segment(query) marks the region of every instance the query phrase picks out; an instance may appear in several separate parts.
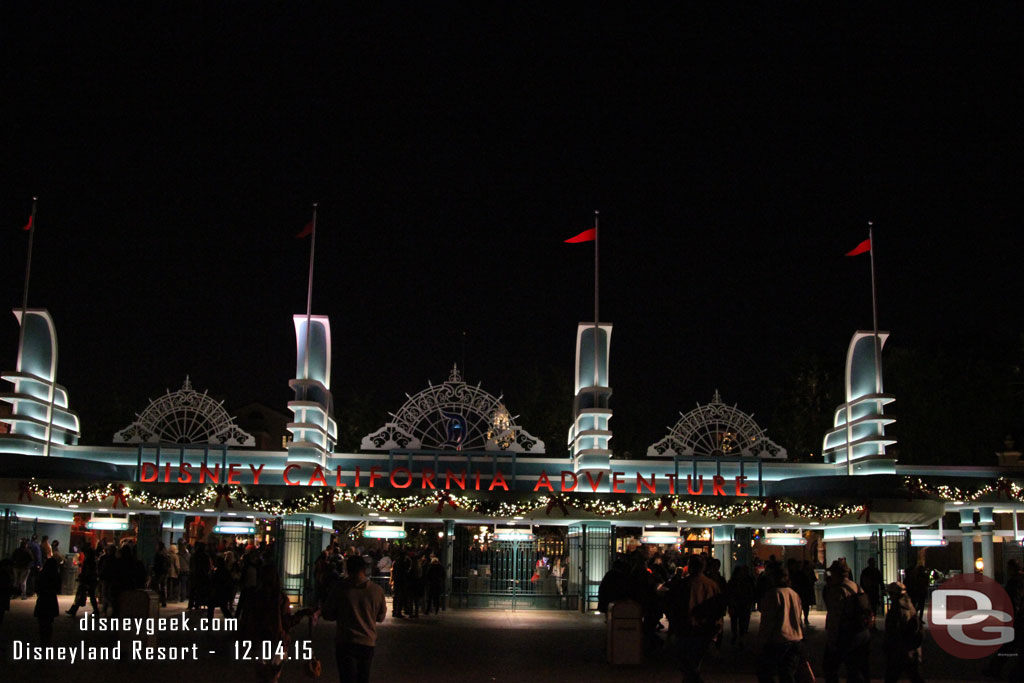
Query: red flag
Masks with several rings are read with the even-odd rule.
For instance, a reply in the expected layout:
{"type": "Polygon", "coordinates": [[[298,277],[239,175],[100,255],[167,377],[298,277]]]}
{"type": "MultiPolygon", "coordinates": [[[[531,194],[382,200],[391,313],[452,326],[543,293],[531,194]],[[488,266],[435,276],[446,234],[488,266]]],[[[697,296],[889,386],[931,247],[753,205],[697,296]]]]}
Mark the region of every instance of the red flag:
{"type": "Polygon", "coordinates": [[[313,225],[312,220],[304,226],[304,227],[296,236],[296,238],[303,238],[308,236],[312,234],[313,230],[313,225]]]}
{"type": "Polygon", "coordinates": [[[33,217],[30,215],[29,219],[26,225],[21,228],[21,230],[26,231],[30,231],[32,227],[33,221],[33,217]]]}
{"type": "Polygon", "coordinates": [[[596,240],[596,231],[594,228],[590,228],[569,239],[563,241],[566,243],[580,243],[592,241],[596,240]]]}
{"type": "Polygon", "coordinates": [[[852,250],[847,253],[846,256],[854,256],[862,254],[870,251],[871,247],[871,243],[870,238],[865,240],[859,244],[852,250]]]}

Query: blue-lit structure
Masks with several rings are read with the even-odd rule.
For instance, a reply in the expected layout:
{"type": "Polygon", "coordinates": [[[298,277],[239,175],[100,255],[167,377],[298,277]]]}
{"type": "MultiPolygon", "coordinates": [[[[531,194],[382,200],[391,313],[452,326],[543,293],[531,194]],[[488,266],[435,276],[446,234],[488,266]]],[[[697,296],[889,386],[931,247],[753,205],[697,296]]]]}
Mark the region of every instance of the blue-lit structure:
{"type": "MultiPolygon", "coordinates": [[[[612,324],[580,323],[576,332],[575,393],[566,451],[556,452],[518,423],[513,403],[466,382],[456,366],[440,384],[430,383],[363,439],[359,453],[337,452],[338,426],[331,391],[331,327],[327,316],[295,315],[296,360],[288,444],[280,450],[259,450],[219,405],[193,411],[205,429],[161,430],[158,410],[144,412],[109,445],[79,445],[79,419],[70,409],[67,391],[57,383],[57,339],[55,323],[44,309],[27,310],[15,371],[1,375],[13,388],[0,396],[12,409],[0,438],[0,507],[4,512],[4,545],[26,527],[66,540],[73,525],[116,514],[131,520],[140,543],[239,527],[277,538],[289,590],[301,597],[315,550],[328,542],[338,525],[379,523],[430,529],[448,567],[449,591],[469,604],[494,604],[492,565],[459,565],[462,549],[474,543],[514,564],[512,586],[537,555],[557,546],[572,569],[564,587],[531,596],[538,605],[594,608],[599,581],[626,538],[671,539],[704,547],[721,559],[727,575],[735,562],[749,563],[760,545],[797,534],[825,560],[846,556],[857,571],[867,556],[877,557],[889,580],[915,563],[911,529],[933,529],[936,541],[961,543],[963,567],[973,566],[977,536],[987,573],[993,572],[997,544],[1004,559],[1021,550],[1015,516],[1021,504],[993,489],[960,501],[935,492],[952,477],[963,487],[997,481],[1012,488],[1017,465],[956,469],[900,466],[885,450],[895,442],[884,433],[894,420],[883,411],[895,399],[882,391],[879,353],[888,335],[857,331],[847,353],[844,402],[837,410],[819,462],[796,462],[748,415],[719,396],[687,413],[640,459],[618,459],[612,448],[609,359],[612,324]],[[947,512],[960,522],[935,529],[947,512]],[[522,532],[496,534],[511,525],[522,532]],[[117,506],[119,491],[129,507],[117,506]]],[[[197,406],[201,396],[187,380],[182,390],[164,398],[171,411],[176,402],[197,406]]]]}

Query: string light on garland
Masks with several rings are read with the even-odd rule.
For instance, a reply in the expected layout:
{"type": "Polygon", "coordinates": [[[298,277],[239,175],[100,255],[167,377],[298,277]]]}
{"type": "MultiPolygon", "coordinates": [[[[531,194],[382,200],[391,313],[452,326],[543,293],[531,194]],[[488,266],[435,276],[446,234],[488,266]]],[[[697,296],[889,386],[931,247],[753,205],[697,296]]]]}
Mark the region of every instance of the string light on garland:
{"type": "MultiPolygon", "coordinates": [[[[851,505],[822,506],[792,501],[755,499],[725,504],[707,503],[680,496],[648,497],[630,500],[608,500],[562,494],[557,496],[541,495],[534,499],[503,500],[481,499],[444,492],[396,497],[341,489],[316,490],[290,499],[268,498],[252,494],[239,487],[219,487],[229,492],[231,498],[254,511],[271,516],[278,516],[323,510],[326,500],[333,504],[350,503],[369,511],[385,514],[401,514],[415,509],[433,506],[504,519],[522,516],[542,508],[552,517],[568,516],[568,509],[572,508],[603,517],[613,517],[658,510],[667,506],[675,514],[718,520],[753,514],[783,514],[807,520],[830,520],[864,512],[865,506],[851,505]]],[[[219,496],[218,487],[211,485],[185,495],[165,496],[116,484],[104,484],[75,489],[59,489],[30,480],[27,487],[31,493],[64,505],[101,502],[120,493],[125,499],[151,509],[185,511],[212,507],[219,496]]],[[[950,500],[972,500],[1000,488],[992,486],[969,495],[949,487],[940,487],[950,500]]],[[[1010,482],[1014,497],[1020,495],[1022,488],[1010,482]]]]}
{"type": "Polygon", "coordinates": [[[905,477],[904,486],[910,493],[912,497],[926,495],[933,495],[945,501],[959,503],[970,503],[975,502],[985,496],[996,493],[1009,499],[1019,501],[1024,499],[1024,487],[1004,477],[1000,477],[994,482],[975,489],[965,489],[955,486],[934,484],[930,484],[918,477],[905,477]]]}

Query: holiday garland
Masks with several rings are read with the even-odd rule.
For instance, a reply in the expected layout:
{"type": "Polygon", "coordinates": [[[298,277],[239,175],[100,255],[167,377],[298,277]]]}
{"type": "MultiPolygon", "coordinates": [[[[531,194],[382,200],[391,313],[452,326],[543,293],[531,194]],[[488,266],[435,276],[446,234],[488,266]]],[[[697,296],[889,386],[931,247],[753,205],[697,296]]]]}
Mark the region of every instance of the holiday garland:
{"type": "Polygon", "coordinates": [[[157,510],[178,511],[200,508],[234,507],[232,501],[236,501],[257,512],[274,516],[313,511],[333,512],[337,503],[352,503],[370,511],[387,514],[400,514],[412,509],[433,506],[439,515],[447,508],[498,518],[513,518],[544,507],[548,516],[569,516],[569,507],[601,516],[616,517],[632,513],[654,511],[656,516],[683,522],[682,515],[719,520],[760,512],[764,516],[785,514],[805,519],[826,520],[867,512],[865,505],[847,505],[823,506],[768,498],[721,504],[707,503],[680,496],[645,497],[632,500],[602,500],[583,496],[541,495],[531,500],[497,501],[439,491],[433,493],[397,497],[329,488],[286,499],[267,498],[251,494],[236,486],[209,486],[185,495],[163,496],[121,484],[110,483],[74,489],[60,489],[33,481],[22,482],[20,498],[36,495],[65,505],[102,502],[113,498],[113,507],[128,506],[129,501],[157,510]]]}
{"type": "Polygon", "coordinates": [[[931,484],[918,477],[908,477],[904,478],[904,485],[912,498],[929,496],[934,496],[948,502],[965,503],[975,502],[987,495],[994,493],[1012,500],[1024,500],[1024,487],[1004,477],[1000,477],[990,484],[974,489],[964,489],[956,486],[931,484]]]}

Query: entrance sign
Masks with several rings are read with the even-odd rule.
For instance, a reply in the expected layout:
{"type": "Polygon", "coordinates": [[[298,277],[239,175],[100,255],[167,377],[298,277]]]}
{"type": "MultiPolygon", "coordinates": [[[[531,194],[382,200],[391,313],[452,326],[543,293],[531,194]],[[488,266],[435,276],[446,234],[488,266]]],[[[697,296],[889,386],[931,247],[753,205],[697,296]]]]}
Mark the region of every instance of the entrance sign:
{"type": "MultiPolygon", "coordinates": [[[[254,485],[318,486],[341,488],[447,490],[510,491],[508,478],[500,468],[489,472],[445,469],[443,473],[430,467],[415,471],[398,465],[387,470],[379,466],[372,466],[365,470],[358,466],[348,472],[340,465],[332,469],[306,463],[291,463],[279,471],[265,472],[265,463],[258,466],[243,463],[207,464],[141,462],[138,481],[145,483],[214,484],[241,485],[250,481],[254,485]]],[[[731,496],[748,497],[748,478],[743,475],[727,478],[721,475],[703,476],[649,473],[648,477],[639,472],[631,476],[621,471],[585,471],[581,475],[569,470],[561,470],[554,476],[541,469],[533,488],[533,492],[606,492],[622,494],[646,494],[731,496]]]]}

